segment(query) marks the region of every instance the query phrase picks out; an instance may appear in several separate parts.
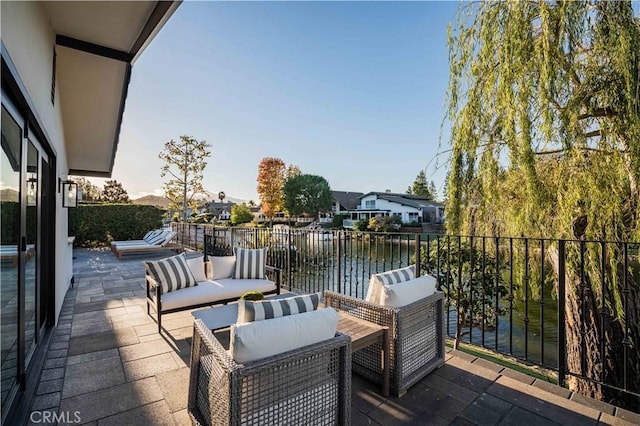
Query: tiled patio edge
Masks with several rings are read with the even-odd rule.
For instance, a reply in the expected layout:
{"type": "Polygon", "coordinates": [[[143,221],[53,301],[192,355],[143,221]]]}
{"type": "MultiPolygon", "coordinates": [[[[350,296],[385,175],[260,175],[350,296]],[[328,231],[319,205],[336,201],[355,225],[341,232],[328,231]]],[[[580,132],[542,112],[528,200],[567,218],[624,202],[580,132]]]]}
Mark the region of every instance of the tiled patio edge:
{"type": "Polygon", "coordinates": [[[52,337],[46,350],[46,359],[38,383],[36,393],[29,410],[28,426],[42,424],[43,416],[47,418],[54,418],[53,413],[57,414],[56,419],[60,416],[59,410],[64,382],[67,357],[69,346],[77,293],[77,288],[70,287],[65,296],[57,324],[54,328],[52,337]]]}

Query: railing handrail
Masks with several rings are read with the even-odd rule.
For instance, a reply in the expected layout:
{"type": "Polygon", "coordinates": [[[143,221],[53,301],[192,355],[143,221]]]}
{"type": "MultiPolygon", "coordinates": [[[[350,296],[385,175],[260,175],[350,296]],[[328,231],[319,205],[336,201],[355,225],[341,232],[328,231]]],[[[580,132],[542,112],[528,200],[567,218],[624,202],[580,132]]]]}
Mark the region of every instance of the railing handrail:
{"type": "MultiPolygon", "coordinates": [[[[604,369],[595,378],[567,363],[567,318],[574,313],[566,310],[566,295],[570,287],[577,285],[582,298],[595,296],[584,292],[586,276],[593,282],[593,288],[605,296],[598,301],[594,316],[607,315],[607,304],[613,302],[607,294],[612,264],[605,267],[597,262],[609,261],[607,252],[625,258],[617,261],[626,272],[640,256],[640,242],[632,241],[529,237],[521,236],[428,234],[317,229],[288,227],[283,229],[261,228],[219,227],[214,224],[188,224],[172,224],[185,246],[198,249],[205,235],[215,235],[228,253],[235,245],[270,246],[268,257],[283,269],[283,284],[291,290],[311,292],[329,289],[363,298],[371,274],[415,263],[417,272],[426,271],[436,275],[446,296],[447,315],[446,326],[449,335],[557,372],[559,384],[564,385],[567,377],[579,377],[631,395],[640,396],[640,390],[630,386],[635,361],[630,330],[625,329],[624,354],[624,384],[611,383],[604,369]],[[471,306],[463,319],[456,314],[455,301],[467,296],[471,306]],[[557,257],[556,270],[547,266],[552,254],[557,257]],[[551,282],[557,287],[545,288],[547,276],[555,277],[551,282]],[[525,349],[513,345],[521,335],[525,349]],[[574,275],[570,275],[568,256],[574,256],[571,265],[574,275]],[[535,285],[541,289],[538,296],[533,291],[535,285]]],[[[600,331],[593,355],[584,353],[583,357],[605,357],[610,349],[604,346],[604,333],[600,331]]],[[[629,286],[640,286],[638,282],[628,281],[624,274],[625,289],[621,295],[625,310],[619,315],[628,319],[629,286]]]]}

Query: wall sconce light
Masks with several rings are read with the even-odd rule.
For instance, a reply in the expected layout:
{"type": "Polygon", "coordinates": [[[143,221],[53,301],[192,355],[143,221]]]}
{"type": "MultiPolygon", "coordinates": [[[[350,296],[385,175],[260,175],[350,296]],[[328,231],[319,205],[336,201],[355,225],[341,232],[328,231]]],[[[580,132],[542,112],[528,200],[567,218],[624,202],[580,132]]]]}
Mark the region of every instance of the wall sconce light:
{"type": "Polygon", "coordinates": [[[62,194],[62,207],[67,208],[73,208],[77,207],[78,199],[78,186],[75,182],[67,180],[63,181],[60,177],[58,180],[58,192],[62,194]]]}
{"type": "Polygon", "coordinates": [[[37,179],[35,174],[30,174],[28,179],[27,180],[28,187],[27,192],[27,206],[35,206],[36,204],[37,183],[37,179]]]}

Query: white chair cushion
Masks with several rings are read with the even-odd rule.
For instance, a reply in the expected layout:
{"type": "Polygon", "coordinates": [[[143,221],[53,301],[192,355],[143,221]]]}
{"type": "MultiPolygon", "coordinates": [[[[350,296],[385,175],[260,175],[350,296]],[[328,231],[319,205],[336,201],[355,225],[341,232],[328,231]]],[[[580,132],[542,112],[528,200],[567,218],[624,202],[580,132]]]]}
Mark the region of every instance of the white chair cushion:
{"type": "Polygon", "coordinates": [[[376,274],[371,275],[367,294],[365,299],[369,302],[377,305],[381,304],[381,299],[382,287],[385,285],[391,285],[412,280],[415,276],[415,265],[411,265],[407,267],[376,274]]]}
{"type": "Polygon", "coordinates": [[[237,323],[239,324],[297,314],[317,310],[320,297],[318,293],[307,295],[300,295],[282,299],[257,301],[243,300],[238,300],[238,316],[237,323]]]}
{"type": "Polygon", "coordinates": [[[436,286],[437,282],[435,278],[429,275],[425,275],[420,277],[404,282],[398,284],[382,286],[380,301],[380,305],[391,307],[398,307],[405,306],[431,295],[436,291],[436,286]]]}
{"type": "Polygon", "coordinates": [[[197,282],[208,280],[205,273],[205,263],[199,255],[198,257],[192,258],[186,260],[187,265],[193,276],[197,282]]]}
{"type": "Polygon", "coordinates": [[[248,323],[232,325],[230,335],[230,352],[233,359],[238,363],[242,364],[282,353],[333,338],[335,336],[338,320],[338,313],[331,307],[323,309],[304,313],[248,323]]]}
{"type": "Polygon", "coordinates": [[[224,278],[231,278],[235,271],[236,257],[234,256],[211,256],[209,258],[212,264],[213,274],[211,278],[213,280],[224,278]]]}
{"type": "Polygon", "coordinates": [[[229,278],[225,279],[200,281],[197,286],[183,289],[171,293],[163,294],[161,299],[163,311],[195,305],[210,303],[215,303],[222,300],[232,299],[236,299],[242,296],[246,292],[250,291],[273,292],[276,288],[275,283],[266,279],[262,280],[239,280],[229,278]]]}

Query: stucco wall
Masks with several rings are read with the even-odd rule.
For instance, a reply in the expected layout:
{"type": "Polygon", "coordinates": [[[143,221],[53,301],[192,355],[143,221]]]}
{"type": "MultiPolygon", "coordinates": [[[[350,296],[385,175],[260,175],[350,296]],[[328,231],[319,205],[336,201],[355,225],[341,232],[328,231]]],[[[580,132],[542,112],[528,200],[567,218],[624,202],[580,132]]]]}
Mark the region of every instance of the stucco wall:
{"type": "MultiPolygon", "coordinates": [[[[1,21],[1,37],[4,44],[34,107],[48,138],[48,142],[55,152],[57,165],[56,177],[66,177],[67,164],[64,140],[64,132],[58,94],[56,89],[55,104],[51,104],[51,86],[53,51],[55,35],[51,28],[41,5],[36,2],[7,2],[3,1],[0,7],[1,21]]],[[[67,248],[67,235],[68,231],[67,212],[61,205],[61,197],[56,195],[56,232],[55,255],[56,272],[55,281],[55,309],[57,322],[64,297],[68,288],[69,264],[67,248]]]]}

